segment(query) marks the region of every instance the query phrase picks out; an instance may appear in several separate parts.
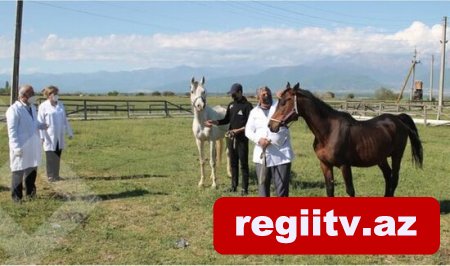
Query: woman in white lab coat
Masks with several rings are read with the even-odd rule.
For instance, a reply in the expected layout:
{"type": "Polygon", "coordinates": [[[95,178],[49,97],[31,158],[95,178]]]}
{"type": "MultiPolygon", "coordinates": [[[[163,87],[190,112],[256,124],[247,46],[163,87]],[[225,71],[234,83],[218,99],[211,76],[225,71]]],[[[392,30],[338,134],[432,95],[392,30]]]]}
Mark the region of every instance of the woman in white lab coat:
{"type": "Polygon", "coordinates": [[[52,182],[60,180],[60,162],[62,151],[66,147],[64,137],[67,132],[70,139],[73,137],[73,132],[67,119],[64,106],[58,97],[59,89],[55,86],[48,86],[42,91],[47,100],[41,103],[38,110],[38,118],[39,122],[47,124],[49,128],[40,131],[40,135],[46,155],[46,164],[48,180],[52,182]]]}
{"type": "Polygon", "coordinates": [[[23,195],[23,181],[25,181],[26,196],[32,198],[36,196],[36,189],[35,182],[37,174],[37,168],[41,159],[41,149],[38,129],[45,129],[46,125],[38,122],[35,104],[36,98],[32,85],[23,85],[19,90],[19,96],[17,101],[10,106],[6,112],[10,154],[10,166],[12,173],[12,182],[11,187],[12,199],[16,202],[21,202],[23,195]]]}

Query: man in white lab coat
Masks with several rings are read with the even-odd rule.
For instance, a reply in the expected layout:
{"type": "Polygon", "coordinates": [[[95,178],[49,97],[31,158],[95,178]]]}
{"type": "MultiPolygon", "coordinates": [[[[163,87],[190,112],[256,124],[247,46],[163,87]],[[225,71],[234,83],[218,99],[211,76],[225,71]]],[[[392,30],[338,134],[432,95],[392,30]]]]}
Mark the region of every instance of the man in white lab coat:
{"type": "Polygon", "coordinates": [[[47,125],[38,123],[35,104],[36,98],[32,85],[22,85],[19,90],[19,99],[9,107],[6,113],[10,153],[10,166],[12,173],[12,180],[11,187],[12,199],[17,202],[21,201],[23,196],[23,180],[25,180],[25,185],[26,195],[31,198],[36,197],[36,189],[35,182],[37,174],[37,168],[41,159],[41,149],[39,133],[38,129],[45,129],[47,125]]]}
{"type": "Polygon", "coordinates": [[[250,113],[249,118],[245,127],[245,133],[248,139],[255,143],[253,155],[253,161],[256,167],[256,173],[258,177],[259,191],[259,195],[265,197],[270,196],[270,187],[272,179],[274,183],[276,192],[279,197],[289,197],[289,183],[291,175],[291,162],[294,157],[294,154],[291,145],[289,129],[286,127],[281,127],[279,132],[273,133],[269,130],[268,123],[275,110],[278,103],[273,101],[270,89],[267,87],[263,87],[257,90],[257,96],[259,103],[250,113]]]}

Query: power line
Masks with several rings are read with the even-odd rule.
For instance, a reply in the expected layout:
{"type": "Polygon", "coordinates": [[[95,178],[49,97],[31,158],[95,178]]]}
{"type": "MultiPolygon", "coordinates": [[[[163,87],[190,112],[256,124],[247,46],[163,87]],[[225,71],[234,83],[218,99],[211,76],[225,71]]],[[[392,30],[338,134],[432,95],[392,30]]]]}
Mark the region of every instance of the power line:
{"type": "Polygon", "coordinates": [[[155,24],[132,20],[124,18],[117,17],[106,15],[101,14],[83,10],[73,8],[65,7],[48,3],[33,1],[28,2],[30,3],[37,4],[41,5],[48,6],[59,9],[83,14],[91,16],[98,17],[111,20],[119,21],[133,24],[143,26],[147,26],[171,30],[178,31],[180,30],[172,27],[155,24]]]}

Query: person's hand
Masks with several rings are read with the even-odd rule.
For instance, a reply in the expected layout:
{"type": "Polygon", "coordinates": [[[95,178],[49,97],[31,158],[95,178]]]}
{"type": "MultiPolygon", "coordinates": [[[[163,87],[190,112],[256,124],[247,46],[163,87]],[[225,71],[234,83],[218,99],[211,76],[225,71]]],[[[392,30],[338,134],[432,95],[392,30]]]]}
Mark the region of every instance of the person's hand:
{"type": "Polygon", "coordinates": [[[212,127],[213,125],[217,124],[217,122],[212,120],[208,120],[204,122],[204,126],[208,127],[212,127]]]}
{"type": "Polygon", "coordinates": [[[23,153],[23,150],[20,148],[15,149],[13,151],[13,155],[16,157],[22,157],[23,153]]]}
{"type": "Polygon", "coordinates": [[[258,145],[262,147],[264,149],[265,149],[271,144],[270,140],[269,140],[265,138],[260,138],[259,142],[258,140],[258,145]]]}
{"type": "Polygon", "coordinates": [[[38,125],[38,129],[43,130],[47,130],[49,126],[50,125],[48,125],[44,123],[38,125]]]}

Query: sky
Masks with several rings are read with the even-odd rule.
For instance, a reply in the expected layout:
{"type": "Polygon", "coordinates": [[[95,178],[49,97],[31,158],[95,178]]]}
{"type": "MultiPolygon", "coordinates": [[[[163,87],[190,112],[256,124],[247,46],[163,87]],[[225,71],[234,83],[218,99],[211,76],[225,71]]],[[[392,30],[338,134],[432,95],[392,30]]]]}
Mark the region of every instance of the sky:
{"type": "MultiPolygon", "coordinates": [[[[385,58],[395,58],[413,54],[415,48],[418,52],[418,59],[430,60],[432,54],[439,58],[443,16],[450,16],[450,1],[433,2],[429,1],[273,1],[35,1],[25,0],[23,13],[20,72],[24,74],[35,73],[86,73],[100,71],[126,71],[150,68],[170,68],[182,65],[197,67],[265,67],[299,65],[329,57],[348,57],[369,54],[385,58]]],[[[14,47],[16,1],[0,1],[0,74],[12,74],[14,47]]]]}

